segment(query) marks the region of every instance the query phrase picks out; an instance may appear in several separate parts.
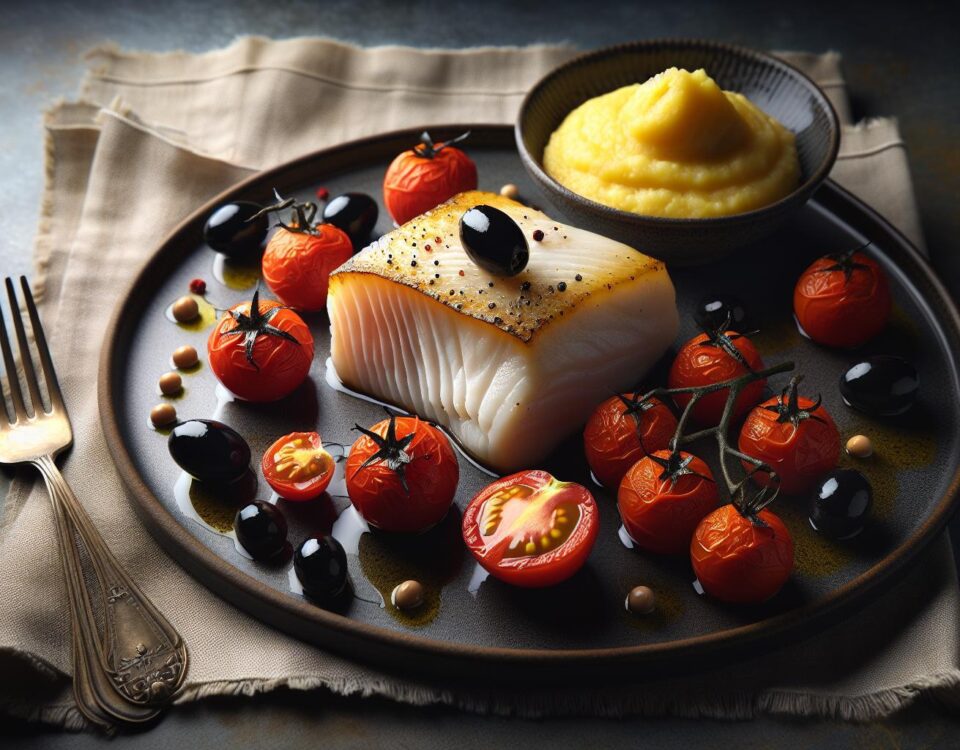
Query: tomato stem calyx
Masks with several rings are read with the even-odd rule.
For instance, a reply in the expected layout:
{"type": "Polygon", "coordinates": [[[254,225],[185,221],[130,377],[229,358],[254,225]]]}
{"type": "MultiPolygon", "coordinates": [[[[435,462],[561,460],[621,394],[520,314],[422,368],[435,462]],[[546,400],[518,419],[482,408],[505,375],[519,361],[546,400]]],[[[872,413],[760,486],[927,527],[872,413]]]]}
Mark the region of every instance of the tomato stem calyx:
{"type": "Polygon", "coordinates": [[[658,478],[659,480],[669,479],[672,489],[682,475],[692,475],[710,482],[715,481],[710,477],[696,472],[689,468],[689,464],[693,461],[694,455],[688,454],[685,458],[678,450],[672,450],[667,460],[654,454],[648,454],[648,457],[655,463],[662,467],[663,471],[658,478]]]}
{"type": "Polygon", "coordinates": [[[432,159],[445,148],[463,141],[470,136],[471,131],[468,131],[454,138],[440,144],[439,146],[435,145],[427,130],[420,135],[420,144],[414,146],[411,150],[414,155],[421,158],[432,159]]]}
{"type": "Polygon", "coordinates": [[[737,339],[755,335],[759,331],[751,331],[743,334],[739,333],[727,334],[732,321],[732,313],[728,311],[725,320],[716,328],[704,327],[703,332],[709,338],[698,345],[717,347],[729,355],[748,370],[752,372],[752,367],[733,342],[737,339]]]}
{"type": "Polygon", "coordinates": [[[854,261],[853,256],[857,253],[862,251],[872,244],[870,240],[862,245],[844,251],[829,254],[825,257],[834,261],[834,265],[825,268],[819,269],[815,272],[824,273],[842,271],[845,277],[845,284],[850,282],[852,278],[854,270],[871,270],[868,265],[854,261]]]}
{"type": "Polygon", "coordinates": [[[266,335],[281,338],[300,346],[300,342],[291,334],[270,324],[271,319],[281,310],[290,308],[275,306],[262,313],[259,302],[259,291],[259,284],[250,303],[250,314],[245,314],[236,310],[227,311],[236,323],[236,327],[221,334],[223,336],[244,336],[245,358],[259,372],[259,366],[254,357],[254,345],[259,335],[266,335]]]}
{"type": "Polygon", "coordinates": [[[275,225],[288,231],[302,234],[317,235],[318,233],[313,223],[318,207],[314,202],[299,202],[292,198],[283,199],[278,191],[274,188],[275,203],[262,208],[247,220],[248,222],[270,213],[278,213],[289,208],[292,208],[291,221],[289,225],[278,219],[275,225]]]}
{"type": "Polygon", "coordinates": [[[373,441],[378,447],[378,451],[366,459],[357,469],[353,476],[372,464],[382,462],[391,470],[395,472],[405,492],[409,495],[409,489],[405,476],[405,467],[412,462],[412,457],[406,450],[415,437],[415,430],[402,438],[398,439],[396,435],[396,414],[388,410],[389,420],[386,437],[382,437],[374,431],[364,428],[357,424],[353,428],[373,441]]]}
{"type": "Polygon", "coordinates": [[[763,407],[766,410],[776,414],[778,423],[791,423],[795,429],[799,428],[800,423],[808,418],[826,424],[825,420],[813,413],[821,407],[822,401],[820,393],[812,406],[806,409],[800,408],[798,394],[798,385],[803,379],[803,375],[795,375],[791,380],[789,384],[783,388],[777,399],[777,404],[763,407]]]}

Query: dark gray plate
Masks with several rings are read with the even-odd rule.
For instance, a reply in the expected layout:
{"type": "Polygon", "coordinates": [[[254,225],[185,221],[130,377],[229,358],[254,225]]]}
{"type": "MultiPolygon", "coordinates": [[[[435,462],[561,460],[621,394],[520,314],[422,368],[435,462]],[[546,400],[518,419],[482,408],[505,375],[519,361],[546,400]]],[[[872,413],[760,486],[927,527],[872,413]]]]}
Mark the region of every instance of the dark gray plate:
{"type": "MultiPolygon", "coordinates": [[[[618,540],[619,521],[613,496],[591,484],[576,435],[542,467],[594,489],[601,511],[602,531],[587,566],[569,582],[545,591],[518,590],[489,579],[476,587],[476,568],[459,539],[459,511],[490,478],[463,460],[455,512],[436,530],[413,545],[364,533],[350,557],[350,574],[357,597],[341,614],[323,610],[290,591],[289,565],[270,567],[240,557],[231,539],[213,533],[179,510],[174,487],[182,474],[167,454],[166,439],[148,426],[148,411],[159,399],[156,383],[176,345],[192,343],[204,359],[208,329],[188,332],[165,318],[164,311],[195,276],[208,280],[209,296],[222,307],[250,297],[250,291],[232,290],[214,280],[212,252],[202,244],[200,228],[214,205],[237,197],[267,202],[273,188],[308,199],[321,184],[332,192],[363,191],[379,198],[382,175],[391,157],[418,139],[413,130],[343,145],[258,175],[201,207],[166,239],[132,283],[109,328],[101,366],[100,402],[107,439],[137,510],[164,550],[218,594],[265,621],[308,641],[384,666],[425,673],[455,675],[468,665],[478,678],[537,681],[601,675],[653,675],[807,635],[878,593],[944,527],[958,492],[959,377],[954,356],[960,341],[957,313],[942,287],[906,240],[870,210],[829,181],[791,223],[772,238],[725,263],[674,272],[683,322],[678,344],[695,333],[688,311],[706,292],[727,291],[746,300],[762,332],[755,338],[768,365],[791,358],[806,376],[806,389],[819,392],[845,437],[860,431],[873,436],[878,456],[861,466],[875,485],[877,514],[867,531],[850,544],[827,543],[808,529],[802,499],[783,497],[774,506],[795,534],[798,568],[785,589],[764,607],[726,607],[694,593],[688,560],[655,558],[626,549],[618,540]],[[897,310],[887,332],[858,353],[827,351],[799,337],[791,321],[792,288],[801,270],[817,256],[868,241],[891,276],[897,310]],[[842,404],[837,389],[838,376],[857,356],[877,352],[904,354],[915,361],[923,381],[920,402],[905,417],[880,423],[857,416],[842,404]],[[433,597],[425,615],[410,621],[379,605],[380,593],[411,576],[426,581],[433,597]],[[622,606],[627,590],[641,582],[652,586],[659,595],[659,613],[644,620],[628,615],[622,606]]],[[[326,441],[352,442],[354,421],[366,426],[382,418],[381,408],[330,388],[323,377],[330,332],[325,314],[307,315],[318,349],[309,381],[289,398],[274,404],[226,403],[221,418],[248,438],[256,460],[276,437],[294,430],[318,430],[326,441]]],[[[516,182],[531,203],[553,210],[524,175],[508,127],[477,126],[467,148],[478,163],[481,189],[497,190],[505,182],[516,182]]],[[[293,542],[329,527],[349,502],[342,497],[296,505],[285,503],[293,542]]],[[[216,383],[208,367],[185,377],[186,393],[175,403],[181,419],[212,416],[217,406],[216,383]]],[[[669,355],[646,381],[662,383],[669,355]]],[[[467,128],[431,128],[438,139],[467,128]]],[[[255,493],[265,500],[271,493],[261,478],[255,493]]],[[[694,450],[714,462],[712,444],[694,450]]],[[[391,224],[383,211],[377,229],[386,232],[391,224]]]]}

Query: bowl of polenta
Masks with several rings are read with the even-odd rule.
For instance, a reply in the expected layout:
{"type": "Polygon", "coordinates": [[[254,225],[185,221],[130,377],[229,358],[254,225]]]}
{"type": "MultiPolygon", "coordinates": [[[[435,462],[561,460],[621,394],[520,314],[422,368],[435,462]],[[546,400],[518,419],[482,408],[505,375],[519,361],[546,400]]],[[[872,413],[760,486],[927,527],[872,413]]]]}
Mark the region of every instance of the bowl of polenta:
{"type": "Polygon", "coordinates": [[[697,40],[650,40],[606,48],[577,57],[548,74],[532,88],[522,103],[516,126],[517,149],[530,176],[572,221],[676,265],[703,264],[769,236],[803,206],[830,171],[839,149],[840,128],[837,116],[825,94],[800,71],[773,56],[716,42],[697,40]]]}

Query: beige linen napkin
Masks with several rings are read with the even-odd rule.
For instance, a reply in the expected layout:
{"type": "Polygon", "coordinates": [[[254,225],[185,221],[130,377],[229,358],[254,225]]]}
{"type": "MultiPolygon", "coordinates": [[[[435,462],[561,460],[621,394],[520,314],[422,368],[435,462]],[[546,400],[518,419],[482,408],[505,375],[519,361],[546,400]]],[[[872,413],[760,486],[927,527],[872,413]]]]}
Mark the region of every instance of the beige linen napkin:
{"type": "MultiPolygon", "coordinates": [[[[130,54],[107,48],[93,52],[81,102],[57,105],[47,116],[47,182],[36,249],[42,309],[76,433],[76,446],[64,465],[65,474],[116,555],[184,635],[192,653],[184,701],[215,694],[251,694],[281,686],[325,689],[345,694],[385,696],[415,704],[441,703],[477,710],[526,715],[664,713],[732,718],[763,712],[869,718],[885,715],[926,693],[949,695],[960,682],[958,616],[960,602],[949,543],[944,538],[897,588],[847,622],[808,642],[694,678],[588,691],[475,690],[411,680],[354,663],[282,635],[232,607],[198,584],[165,555],[136,519],[112,465],[99,425],[95,387],[103,324],[134,271],[173,225],[198,205],[251,172],[318,148],[380,131],[439,122],[511,122],[524,92],[541,74],[572,54],[569,48],[480,49],[460,52],[381,48],[365,50],[317,38],[274,41],[247,37],[222,50],[206,54],[130,54]]],[[[60,567],[53,543],[53,525],[44,491],[27,471],[18,474],[5,505],[0,533],[0,613],[0,710],[77,729],[83,725],[63,676],[70,673],[68,629],[60,567]]],[[[845,130],[843,151],[834,176],[874,205],[917,242],[921,243],[905,155],[893,121],[881,120],[845,130]]],[[[822,82],[842,113],[849,114],[837,56],[786,55],[822,82]]]]}

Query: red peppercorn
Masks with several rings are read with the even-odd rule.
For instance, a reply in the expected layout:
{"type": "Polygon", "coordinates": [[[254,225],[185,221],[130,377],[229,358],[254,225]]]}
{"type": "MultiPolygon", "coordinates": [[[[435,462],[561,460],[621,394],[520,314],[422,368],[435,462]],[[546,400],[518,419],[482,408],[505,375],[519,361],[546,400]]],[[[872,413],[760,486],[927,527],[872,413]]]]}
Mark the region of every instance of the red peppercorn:
{"type": "Polygon", "coordinates": [[[432,252],[432,248],[430,244],[425,244],[424,249],[424,250],[428,252],[432,252]]]}
{"type": "Polygon", "coordinates": [[[534,231],[532,236],[535,241],[539,242],[543,240],[544,236],[544,232],[539,229],[534,231]]]}
{"type": "Polygon", "coordinates": [[[459,273],[459,276],[464,276],[465,274],[466,273],[462,270],[461,270],[457,273],[459,273]]]}
{"type": "Polygon", "coordinates": [[[194,294],[200,295],[204,295],[206,290],[206,284],[204,280],[199,278],[195,278],[189,282],[189,290],[194,294]]]}
{"type": "Polygon", "coordinates": [[[318,199],[322,201],[326,201],[329,197],[329,190],[323,187],[316,188],[316,195],[318,199]]]}

